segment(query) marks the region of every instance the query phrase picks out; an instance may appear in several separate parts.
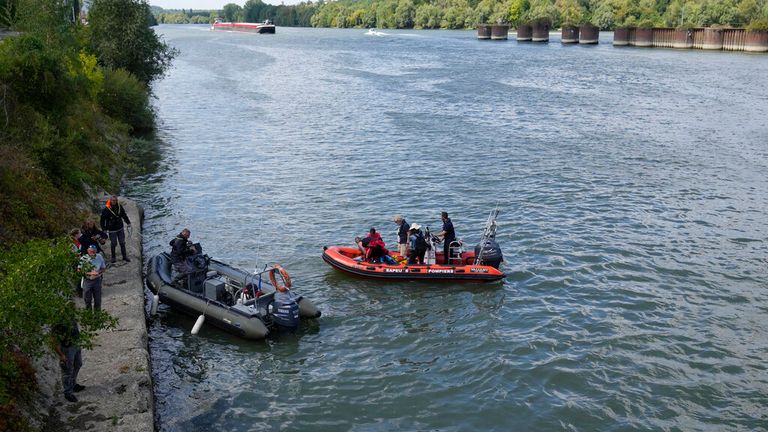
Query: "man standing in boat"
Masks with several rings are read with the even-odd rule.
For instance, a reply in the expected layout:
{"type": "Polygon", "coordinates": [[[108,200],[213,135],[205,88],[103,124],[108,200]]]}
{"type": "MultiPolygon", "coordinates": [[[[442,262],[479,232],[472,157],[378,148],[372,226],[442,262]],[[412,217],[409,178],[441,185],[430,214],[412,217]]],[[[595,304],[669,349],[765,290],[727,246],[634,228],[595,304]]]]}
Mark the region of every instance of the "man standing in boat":
{"type": "Polygon", "coordinates": [[[410,228],[410,226],[402,216],[398,214],[394,216],[394,223],[399,226],[398,233],[398,253],[404,258],[408,257],[407,249],[408,247],[408,235],[410,228]]]}
{"type": "Polygon", "coordinates": [[[190,264],[187,259],[198,252],[189,240],[191,233],[189,229],[185,228],[169,243],[172,248],[170,256],[173,267],[179,274],[177,277],[178,278],[192,271],[190,264]]]}
{"type": "Polygon", "coordinates": [[[443,211],[441,214],[442,223],[443,221],[442,231],[436,235],[443,238],[444,264],[449,264],[450,243],[455,241],[456,237],[454,228],[451,220],[448,216],[447,212],[443,211]]]}

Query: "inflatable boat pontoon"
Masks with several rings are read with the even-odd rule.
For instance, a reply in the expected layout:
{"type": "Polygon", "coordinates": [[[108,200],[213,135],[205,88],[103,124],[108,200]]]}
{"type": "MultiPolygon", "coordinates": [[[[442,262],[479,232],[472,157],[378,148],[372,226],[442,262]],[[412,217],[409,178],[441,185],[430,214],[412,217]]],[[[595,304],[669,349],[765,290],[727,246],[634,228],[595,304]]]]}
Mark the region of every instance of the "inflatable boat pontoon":
{"type": "Polygon", "coordinates": [[[170,255],[162,252],[150,260],[146,278],[149,289],[159,297],[159,301],[192,316],[205,316],[204,320],[226,331],[247,339],[263,339],[273,330],[280,328],[294,331],[298,326],[300,318],[318,318],[322,314],[311,301],[303,297],[295,297],[290,291],[290,278],[280,266],[274,266],[259,274],[252,274],[199,254],[189,259],[194,271],[174,282],[172,278],[170,255]]]}

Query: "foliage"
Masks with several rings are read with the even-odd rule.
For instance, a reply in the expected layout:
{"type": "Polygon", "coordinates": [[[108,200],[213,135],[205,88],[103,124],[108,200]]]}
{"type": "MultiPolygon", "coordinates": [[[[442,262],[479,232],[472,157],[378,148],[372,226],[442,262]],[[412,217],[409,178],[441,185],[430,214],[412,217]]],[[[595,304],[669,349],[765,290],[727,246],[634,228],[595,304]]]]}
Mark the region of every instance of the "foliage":
{"type": "Polygon", "coordinates": [[[758,19],[753,21],[747,26],[747,30],[750,31],[754,32],[763,31],[768,31],[768,18],[761,18],[763,19],[758,19]]]}
{"type": "MultiPolygon", "coordinates": [[[[129,132],[143,133],[152,128],[152,113],[149,109],[149,91],[147,86],[127,71],[120,69],[104,69],[97,53],[83,49],[96,34],[71,21],[63,2],[44,0],[16,0],[12,28],[22,31],[21,35],[0,40],[0,245],[6,246],[33,238],[53,237],[72,226],[81,224],[85,210],[79,205],[92,187],[114,191],[124,170],[122,161],[130,141],[129,132]]],[[[122,25],[107,30],[111,33],[123,33],[122,25]]],[[[121,48],[128,53],[134,46],[129,44],[121,48]]],[[[105,39],[118,39],[108,34],[105,39]]]]}
{"type": "Polygon", "coordinates": [[[0,374],[6,377],[26,378],[19,383],[12,380],[0,380],[0,405],[8,404],[21,393],[28,392],[33,384],[24,363],[18,359],[18,353],[33,357],[40,356],[46,352],[45,347],[51,342],[49,332],[56,325],[67,325],[74,320],[80,323],[81,335],[78,345],[84,348],[91,348],[97,330],[116,327],[117,321],[104,311],[95,312],[76,308],[72,299],[73,289],[78,278],[75,268],[77,257],[70,249],[68,239],[64,238],[55,241],[33,240],[0,253],[0,326],[3,330],[0,334],[0,352],[3,359],[0,363],[0,374]]]}
{"type": "Polygon", "coordinates": [[[554,28],[564,25],[578,25],[589,22],[604,31],[625,25],[673,26],[684,25],[691,27],[712,26],[718,24],[732,26],[742,26],[764,16],[768,16],[768,0],[762,0],[434,0],[339,0],[326,3],[318,3],[317,10],[311,19],[311,25],[319,27],[437,28],[450,29],[474,28],[479,22],[510,22],[513,26],[523,22],[548,20],[554,28]]]}
{"type": "Polygon", "coordinates": [[[144,83],[148,83],[157,78],[161,77],[170,65],[177,52],[160,39],[149,26],[150,9],[145,0],[93,0],[88,15],[88,47],[96,56],[102,66],[113,69],[121,68],[131,73],[144,83]]]}
{"type": "Polygon", "coordinates": [[[233,3],[229,3],[223,6],[222,13],[223,19],[227,22],[231,22],[242,21],[243,15],[243,7],[233,3]]]}
{"type": "Polygon", "coordinates": [[[154,116],[147,97],[148,88],[133,75],[122,69],[107,69],[103,71],[107,78],[102,90],[98,95],[98,101],[104,112],[111,117],[129,125],[134,131],[147,132],[154,128],[154,116]]]}

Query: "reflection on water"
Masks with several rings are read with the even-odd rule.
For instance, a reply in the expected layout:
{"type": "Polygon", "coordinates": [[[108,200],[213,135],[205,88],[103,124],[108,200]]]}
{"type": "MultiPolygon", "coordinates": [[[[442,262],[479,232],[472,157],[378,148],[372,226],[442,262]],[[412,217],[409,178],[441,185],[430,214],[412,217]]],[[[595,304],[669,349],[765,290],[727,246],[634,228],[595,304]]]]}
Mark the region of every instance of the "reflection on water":
{"type": "Polygon", "coordinates": [[[155,170],[132,178],[126,189],[146,206],[145,254],[161,252],[185,225],[210,255],[248,270],[276,261],[288,268],[298,292],[313,300],[324,312],[318,323],[305,323],[298,333],[252,343],[205,326],[197,338],[188,334],[195,320],[163,307],[149,330],[160,429],[168,431],[217,430],[758,430],[768,428],[763,411],[768,402],[766,310],[768,171],[768,97],[764,55],[568,46],[480,42],[470,32],[392,31],[374,38],[359,30],[281,29],[273,36],[210,32],[196,26],[162,26],[158,29],[182,52],[169,76],[154,85],[160,128],[160,156],[155,170]],[[348,277],[332,270],[320,259],[323,245],[346,244],[373,225],[394,243],[394,213],[437,230],[442,209],[450,212],[460,238],[476,244],[489,210],[500,204],[499,239],[506,258],[504,283],[486,285],[385,283],[348,277]]]}

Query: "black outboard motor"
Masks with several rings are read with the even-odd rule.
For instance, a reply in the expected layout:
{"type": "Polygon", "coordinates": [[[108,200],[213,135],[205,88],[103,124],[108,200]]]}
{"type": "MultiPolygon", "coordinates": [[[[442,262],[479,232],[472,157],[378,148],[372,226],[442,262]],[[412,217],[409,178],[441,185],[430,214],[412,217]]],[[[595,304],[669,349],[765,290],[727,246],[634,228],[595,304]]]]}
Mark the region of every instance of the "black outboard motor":
{"type": "Polygon", "coordinates": [[[188,277],[188,283],[189,281],[188,289],[195,293],[202,294],[204,290],[204,284],[209,262],[209,258],[205,255],[199,253],[187,258],[188,266],[190,270],[188,277]]]}
{"type": "Polygon", "coordinates": [[[482,241],[475,248],[475,256],[479,258],[479,264],[482,265],[491,266],[498,269],[503,259],[503,255],[499,245],[495,240],[490,239],[482,241]]]}
{"type": "Polygon", "coordinates": [[[273,303],[272,304],[272,317],[274,324],[280,327],[281,329],[293,332],[298,328],[300,320],[299,313],[299,306],[295,300],[291,297],[276,295],[273,303]]]}

